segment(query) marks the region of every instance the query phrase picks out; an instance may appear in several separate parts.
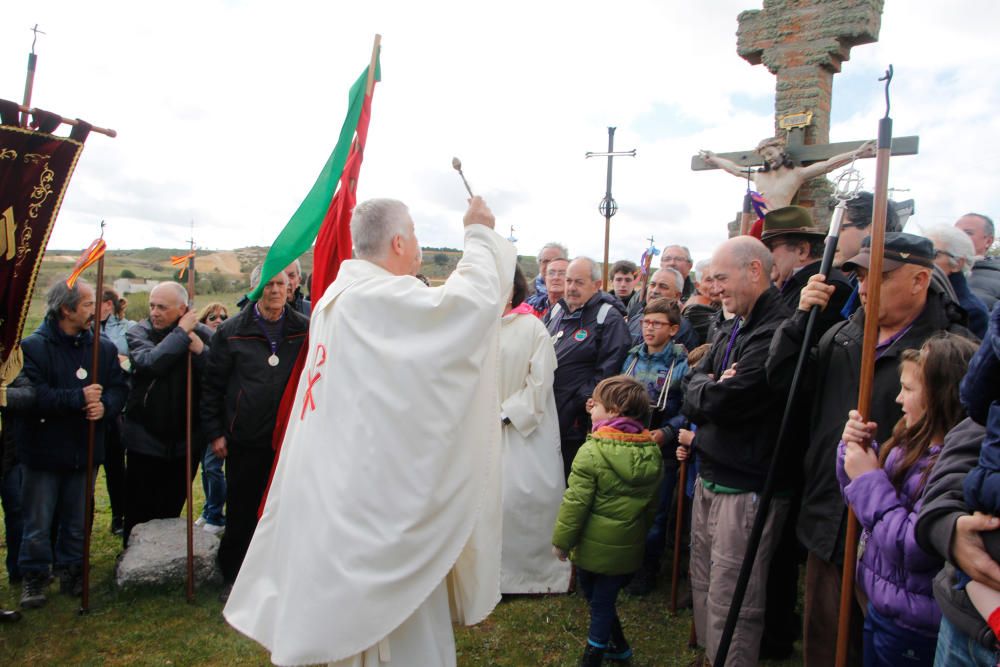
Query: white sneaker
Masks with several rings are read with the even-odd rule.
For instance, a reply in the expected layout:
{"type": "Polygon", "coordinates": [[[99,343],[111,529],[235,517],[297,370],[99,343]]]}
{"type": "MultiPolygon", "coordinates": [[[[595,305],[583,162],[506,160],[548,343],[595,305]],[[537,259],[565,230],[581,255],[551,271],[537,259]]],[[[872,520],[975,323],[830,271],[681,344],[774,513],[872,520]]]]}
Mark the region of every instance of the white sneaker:
{"type": "Polygon", "coordinates": [[[204,531],[214,535],[224,532],[225,526],[221,525],[217,525],[205,522],[203,526],[204,531]]]}
{"type": "Polygon", "coordinates": [[[197,526],[201,526],[206,525],[206,521],[203,515],[199,515],[199,517],[195,520],[194,525],[197,526]]]}

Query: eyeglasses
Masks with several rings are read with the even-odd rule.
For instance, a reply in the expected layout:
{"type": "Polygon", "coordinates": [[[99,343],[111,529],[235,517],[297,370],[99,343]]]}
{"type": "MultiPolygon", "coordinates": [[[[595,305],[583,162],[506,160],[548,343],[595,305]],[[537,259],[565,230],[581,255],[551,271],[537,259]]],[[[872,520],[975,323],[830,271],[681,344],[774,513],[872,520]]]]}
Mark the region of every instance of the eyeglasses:
{"type": "Polygon", "coordinates": [[[561,271],[546,271],[546,277],[566,277],[567,273],[566,269],[561,271]]]}
{"type": "Polygon", "coordinates": [[[956,255],[950,252],[943,250],[935,250],[935,256],[942,255],[944,255],[954,260],[954,259],[958,259],[956,255]]]}
{"type": "Polygon", "coordinates": [[[669,322],[661,321],[658,320],[642,319],[641,322],[642,327],[647,328],[651,328],[655,330],[658,330],[673,323],[669,322]]]}
{"type": "Polygon", "coordinates": [[[687,256],[665,255],[661,256],[661,262],[668,261],[685,262],[689,262],[690,260],[687,256]]]}
{"type": "Polygon", "coordinates": [[[212,314],[207,317],[207,321],[212,322],[219,320],[220,321],[226,321],[228,318],[228,316],[223,314],[212,314]]]}

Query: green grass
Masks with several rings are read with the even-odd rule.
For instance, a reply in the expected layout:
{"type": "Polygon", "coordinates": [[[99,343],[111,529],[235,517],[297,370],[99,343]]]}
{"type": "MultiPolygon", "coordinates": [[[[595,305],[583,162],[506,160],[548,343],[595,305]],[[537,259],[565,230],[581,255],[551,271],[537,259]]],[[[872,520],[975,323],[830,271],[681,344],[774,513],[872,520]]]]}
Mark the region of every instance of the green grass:
{"type": "MultiPolygon", "coordinates": [[[[229,627],[222,618],[217,587],[198,588],[194,603],[186,603],[183,588],[118,593],[113,586],[114,562],[120,551],[120,540],[109,533],[110,513],[103,473],[98,476],[92,555],[90,614],[78,616],[79,600],[59,594],[57,584],[49,588],[49,603],[41,609],[25,611],[21,623],[0,626],[0,665],[269,665],[267,652],[229,627]]],[[[574,666],[583,649],[588,623],[587,608],[580,595],[564,596],[516,596],[501,603],[486,621],[473,628],[455,628],[459,666],[574,666]]],[[[686,647],[692,615],[687,610],[674,617],[669,613],[669,581],[653,594],[640,600],[621,595],[618,608],[627,634],[635,649],[634,667],[687,665],[697,654],[686,647]]],[[[21,587],[8,585],[4,576],[0,582],[0,607],[16,608],[21,587]]],[[[203,505],[200,478],[195,480],[195,508],[203,505]]],[[[798,652],[793,660],[768,665],[798,665],[802,662],[798,652]]]]}

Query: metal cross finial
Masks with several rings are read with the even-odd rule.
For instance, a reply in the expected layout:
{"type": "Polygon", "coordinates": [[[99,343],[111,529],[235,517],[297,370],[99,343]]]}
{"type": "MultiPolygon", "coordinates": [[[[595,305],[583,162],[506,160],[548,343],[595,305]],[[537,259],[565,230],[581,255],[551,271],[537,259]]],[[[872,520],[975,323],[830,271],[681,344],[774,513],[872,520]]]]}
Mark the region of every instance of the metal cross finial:
{"type": "Polygon", "coordinates": [[[35,46],[37,41],[37,37],[40,33],[43,35],[48,34],[38,29],[38,24],[36,23],[34,27],[31,29],[34,34],[31,50],[31,53],[34,54],[35,52],[35,46]]]}
{"type": "Polygon", "coordinates": [[[104,219],[102,219],[100,223],[100,239],[103,239],[104,231],[105,231],[106,223],[104,219]]]}
{"type": "Polygon", "coordinates": [[[651,234],[651,236],[646,239],[650,242],[649,243],[651,248],[654,247],[654,238],[651,234]]]}
{"type": "Polygon", "coordinates": [[[835,188],[834,197],[839,202],[845,202],[855,198],[862,189],[863,185],[863,178],[861,172],[854,167],[854,160],[835,180],[835,188]]]}

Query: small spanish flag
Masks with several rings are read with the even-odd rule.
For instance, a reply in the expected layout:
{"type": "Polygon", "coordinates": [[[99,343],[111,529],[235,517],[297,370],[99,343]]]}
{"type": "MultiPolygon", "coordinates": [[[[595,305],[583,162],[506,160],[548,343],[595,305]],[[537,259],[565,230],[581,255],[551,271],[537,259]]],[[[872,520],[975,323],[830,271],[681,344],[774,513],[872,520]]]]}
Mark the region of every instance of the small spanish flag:
{"type": "Polygon", "coordinates": [[[195,257],[196,253],[193,251],[185,255],[179,256],[171,256],[170,260],[172,265],[181,267],[178,278],[183,279],[188,265],[188,260],[189,260],[195,257]]]}
{"type": "Polygon", "coordinates": [[[92,243],[81,255],[77,261],[70,275],[66,281],[67,287],[72,288],[83,272],[102,258],[106,251],[106,243],[103,238],[99,238],[92,243]]]}

